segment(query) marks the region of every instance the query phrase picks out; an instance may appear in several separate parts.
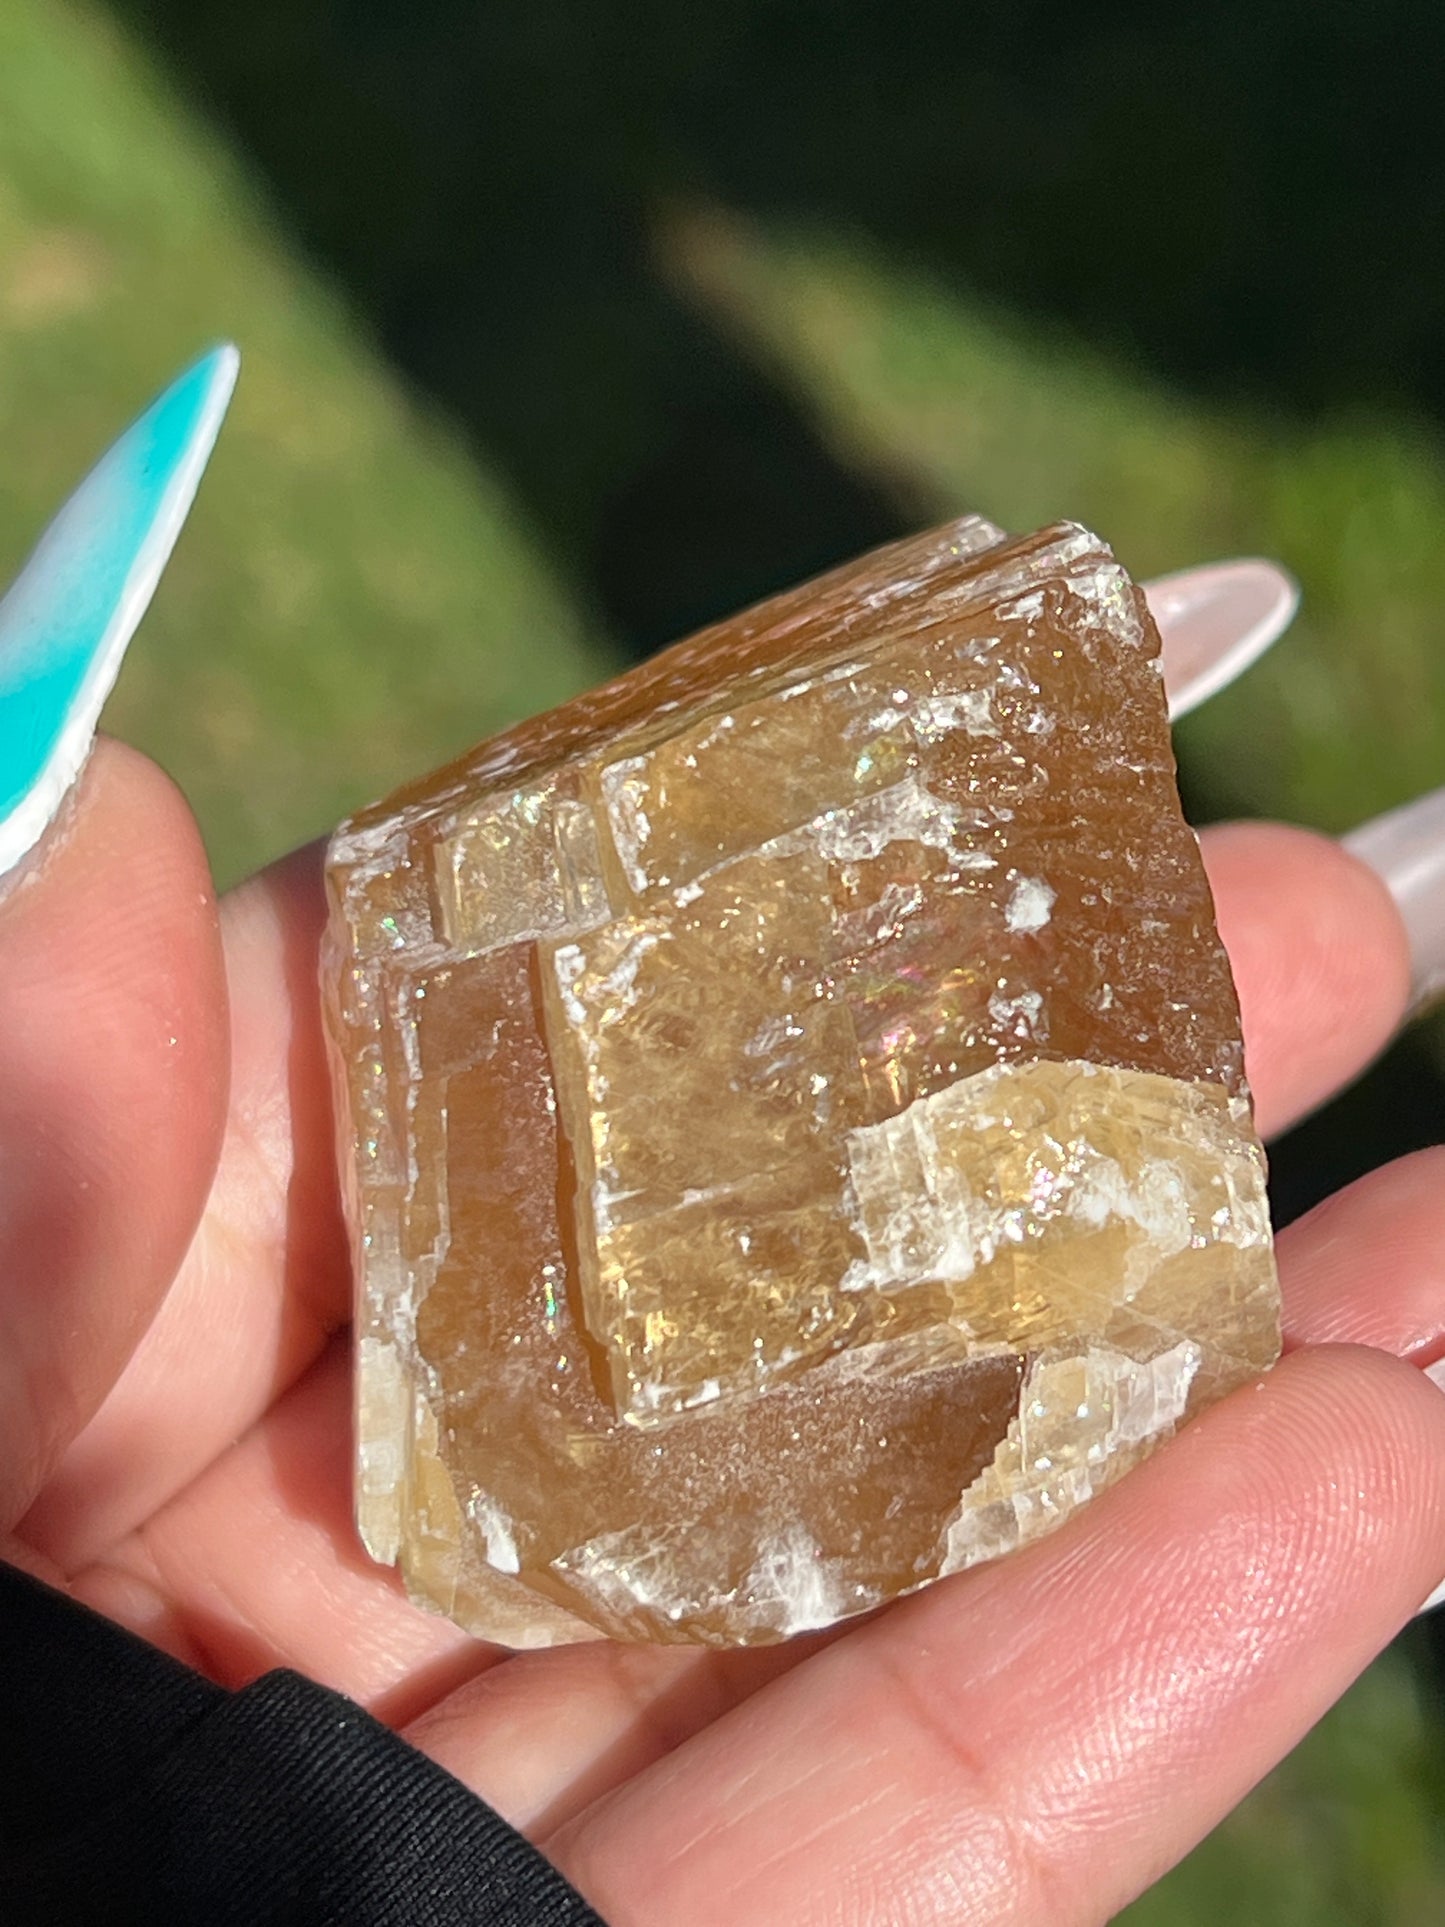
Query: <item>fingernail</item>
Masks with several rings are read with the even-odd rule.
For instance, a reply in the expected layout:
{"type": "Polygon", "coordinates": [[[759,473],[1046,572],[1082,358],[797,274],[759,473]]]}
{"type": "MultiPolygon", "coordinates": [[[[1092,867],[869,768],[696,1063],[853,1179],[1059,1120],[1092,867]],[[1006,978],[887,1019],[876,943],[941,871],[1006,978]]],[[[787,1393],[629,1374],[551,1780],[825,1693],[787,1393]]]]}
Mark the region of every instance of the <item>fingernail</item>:
{"type": "Polygon", "coordinates": [[[1171,719],[1179,719],[1233,681],[1277,640],[1294,617],[1300,596],[1294,580],[1281,566],[1264,559],[1241,559],[1184,570],[1144,584],[1145,596],[1162,637],[1164,677],[1171,719]]]}
{"type": "Polygon", "coordinates": [[[109,450],[57,515],[0,605],[0,877],[11,870],[38,841],[85,762],[106,697],[187,515],[229,403],[239,366],[237,349],[227,344],[212,351],[181,375],[109,450]]]}
{"type": "Polygon", "coordinates": [[[1343,839],[1345,847],[1375,870],[1389,888],[1406,926],[1411,958],[1411,1009],[1414,1014],[1445,992],[1445,791],[1444,787],[1372,820],[1343,839]]]}
{"type": "MultiPolygon", "coordinates": [[[[1419,1608],[1419,1614],[1427,1613],[1445,1604],[1445,1581],[1443,1581],[1419,1608]]],[[[1445,1392],[1445,1358],[1425,1368],[1425,1375],[1433,1381],[1441,1390],[1445,1392]]]]}

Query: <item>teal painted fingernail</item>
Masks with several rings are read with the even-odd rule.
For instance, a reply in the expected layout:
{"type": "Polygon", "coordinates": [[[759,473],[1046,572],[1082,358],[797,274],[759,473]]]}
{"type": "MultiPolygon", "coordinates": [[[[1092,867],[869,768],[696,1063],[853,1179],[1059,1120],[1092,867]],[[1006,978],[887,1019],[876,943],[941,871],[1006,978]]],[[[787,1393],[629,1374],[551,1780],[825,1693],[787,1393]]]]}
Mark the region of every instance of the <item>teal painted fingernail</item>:
{"type": "Polygon", "coordinates": [[[106,697],[184,523],[226,412],[239,368],[238,351],[228,344],[214,350],[183,373],[116,442],[61,509],[0,605],[0,876],[9,871],[38,841],[85,762],[106,697]]]}

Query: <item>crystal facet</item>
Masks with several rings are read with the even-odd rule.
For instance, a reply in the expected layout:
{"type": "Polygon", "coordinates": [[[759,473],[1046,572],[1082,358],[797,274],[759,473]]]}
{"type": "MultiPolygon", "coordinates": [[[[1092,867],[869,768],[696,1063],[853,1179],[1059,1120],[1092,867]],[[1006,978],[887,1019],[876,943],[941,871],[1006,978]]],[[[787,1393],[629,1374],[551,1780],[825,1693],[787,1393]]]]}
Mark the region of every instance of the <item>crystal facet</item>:
{"type": "Polygon", "coordinates": [[[413,1595],[486,1637],[521,1647],[594,1636],[726,1644],[768,1641],[856,1613],[1047,1531],[1206,1404],[1273,1362],[1279,1323],[1261,1152],[1250,1122],[1235,998],[1196,845],[1178,810],[1155,632],[1141,596],[1097,537],[1068,524],[1015,541],[975,518],[881,551],[695,637],[600,690],[515,729],[343,826],[332,843],[326,986],[358,1276],[358,1517],[373,1556],[400,1564],[413,1595]]]}

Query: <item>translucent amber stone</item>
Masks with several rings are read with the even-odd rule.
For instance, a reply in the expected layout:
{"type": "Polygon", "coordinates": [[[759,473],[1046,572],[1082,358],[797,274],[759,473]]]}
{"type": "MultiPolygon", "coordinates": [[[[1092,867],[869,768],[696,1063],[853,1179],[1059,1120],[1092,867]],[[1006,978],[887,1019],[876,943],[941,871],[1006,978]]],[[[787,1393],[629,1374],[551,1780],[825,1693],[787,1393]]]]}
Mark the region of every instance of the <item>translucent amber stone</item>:
{"type": "Polygon", "coordinates": [[[332,843],[326,986],[358,1276],[358,1514],[372,1555],[400,1563],[412,1594],[485,1637],[521,1647],[593,1636],[725,1644],[770,1641],[856,1613],[1045,1532],[1191,1416],[1276,1357],[1278,1315],[1261,1152],[1250,1123],[1235,997],[1194,838],[1180,817],[1154,630],[1140,595],[1098,539],[1068,524],[1016,541],[973,519],[872,555],[696,637],[596,692],[516,729],[344,825],[332,843]]]}

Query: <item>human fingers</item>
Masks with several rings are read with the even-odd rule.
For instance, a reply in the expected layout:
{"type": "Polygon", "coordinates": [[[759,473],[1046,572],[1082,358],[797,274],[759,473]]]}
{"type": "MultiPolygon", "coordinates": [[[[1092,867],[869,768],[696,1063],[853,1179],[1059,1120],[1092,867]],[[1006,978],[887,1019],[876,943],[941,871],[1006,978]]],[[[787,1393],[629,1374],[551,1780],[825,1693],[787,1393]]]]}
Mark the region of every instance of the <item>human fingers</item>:
{"type": "Polygon", "coordinates": [[[1411,960],[1406,931],[1398,909],[1380,876],[1340,844],[1315,832],[1279,824],[1250,822],[1216,826],[1201,834],[1201,847],[1240,998],[1247,1072],[1254,1094],[1257,1124],[1266,1138],[1282,1131],[1355,1077],[1380,1050],[1404,1017],[1409,999],[1411,960]]]}
{"type": "Polygon", "coordinates": [[[546,1839],[545,1849],[617,1927],[650,1921],[863,1922],[1102,1922],[1188,1850],[1306,1730],[1418,1605],[1445,1566],[1445,1402],[1419,1371],[1371,1350],[1327,1349],[1296,1353],[1259,1385],[1231,1397],[1049,1539],[995,1566],[939,1584],[830,1647],[546,1839]]]}
{"type": "Polygon", "coordinates": [[[205,1475],[98,1561],[70,1575],[74,1595],[230,1687],[277,1666],[290,1666],[352,1697],[382,1717],[404,1721],[482,1665],[504,1656],[408,1603],[395,1572],[370,1562],[352,1528],[349,1489],[349,1362],[339,1342],[274,1406],[266,1421],[225,1453],[205,1475]]]}
{"type": "Polygon", "coordinates": [[[224,988],[214,902],[203,848],[184,800],[158,769],[134,752],[108,742],[97,747],[60,826],[0,907],[0,1005],[7,1013],[0,1051],[0,1504],[13,1522],[113,1384],[164,1295],[199,1218],[214,1168],[225,1101],[224,988]]]}
{"type": "MultiPolygon", "coordinates": [[[[72,1571],[93,1560],[182,1490],[263,1415],[272,1399],[306,1370],[346,1311],[347,1263],[336,1201],[328,1091],[314,986],[316,949],[322,917],[318,851],[312,848],[257,878],[224,905],[224,928],[233,984],[234,1101],[211,1207],[174,1290],[127,1373],[26,1524],[33,1543],[72,1571]]],[[[1369,870],[1322,837],[1277,826],[1252,825],[1207,832],[1204,842],[1226,938],[1232,941],[1257,1096],[1263,1118],[1281,1122],[1320,1091],[1326,1078],[1349,1076],[1371,1056],[1404,1003],[1403,936],[1389,897],[1369,870]]],[[[553,1743],[539,1732],[534,1745],[550,1758],[553,1743]]]]}
{"type": "Polygon", "coordinates": [[[513,1656],[505,1665],[481,1668],[450,1691],[426,1704],[403,1730],[407,1740],[477,1791],[514,1826],[536,1840],[547,1836],[602,1796],[641,1773],[768,1684],[850,1630],[845,1626],[767,1647],[726,1651],[691,1647],[651,1647],[602,1641],[513,1656]]]}
{"type": "MultiPolygon", "coordinates": [[[[552,1829],[600,1794],[652,1763],[811,1650],[800,1643],[757,1656],[585,1646],[559,1655],[523,1655],[507,1667],[485,1671],[421,1717],[408,1735],[530,1832],[552,1829]]],[[[1277,1242],[1287,1341],[1292,1346],[1345,1341],[1375,1346],[1424,1365],[1445,1353],[1445,1188],[1439,1151],[1419,1154],[1372,1174],[1285,1231],[1277,1242]]]]}
{"type": "Polygon", "coordinates": [[[1347,1186],[1288,1227],[1278,1241],[1287,1346],[1314,1343],[1369,1344],[1426,1367],[1445,1357],[1445,1148],[1433,1147],[1395,1161],[1347,1186]]]}
{"type": "Polygon", "coordinates": [[[76,1568],[157,1509],[233,1443],[312,1364],[349,1311],[349,1259],[341,1225],[328,1085],[317,995],[317,949],[323,916],[318,845],[275,864],[222,901],[221,924],[230,994],[231,1089],[222,1155],[202,1226],[143,1344],[24,1522],[27,1539],[67,1569],[76,1568]]]}
{"type": "Polygon", "coordinates": [[[212,892],[200,841],[184,804],[155,767],[116,746],[103,746],[86,769],[99,713],[192,502],[236,378],[235,351],[222,348],[187,370],[114,444],[62,507],[0,603],[0,993],[7,1016],[0,1056],[0,1521],[13,1522],[70,1438],[94,1411],[150,1318],[197,1217],[216,1150],[224,1087],[223,991],[212,892]]]}

